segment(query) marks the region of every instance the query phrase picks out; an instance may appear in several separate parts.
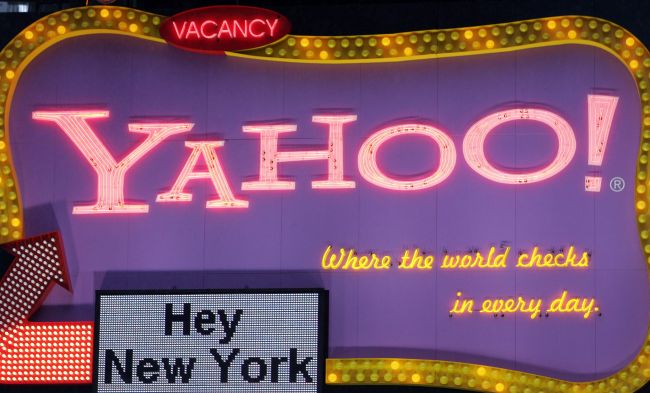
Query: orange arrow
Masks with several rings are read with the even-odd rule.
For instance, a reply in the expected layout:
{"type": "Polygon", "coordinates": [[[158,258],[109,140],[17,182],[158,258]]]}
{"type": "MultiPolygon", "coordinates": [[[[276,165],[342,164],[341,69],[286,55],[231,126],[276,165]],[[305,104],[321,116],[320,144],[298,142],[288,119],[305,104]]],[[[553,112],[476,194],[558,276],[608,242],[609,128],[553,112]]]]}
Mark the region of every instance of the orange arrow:
{"type": "Polygon", "coordinates": [[[29,317],[38,309],[55,283],[69,290],[71,289],[62,243],[59,234],[56,232],[0,245],[1,248],[15,257],[0,280],[0,384],[71,383],[90,383],[92,379],[92,356],[93,322],[28,322],[29,317]]]}

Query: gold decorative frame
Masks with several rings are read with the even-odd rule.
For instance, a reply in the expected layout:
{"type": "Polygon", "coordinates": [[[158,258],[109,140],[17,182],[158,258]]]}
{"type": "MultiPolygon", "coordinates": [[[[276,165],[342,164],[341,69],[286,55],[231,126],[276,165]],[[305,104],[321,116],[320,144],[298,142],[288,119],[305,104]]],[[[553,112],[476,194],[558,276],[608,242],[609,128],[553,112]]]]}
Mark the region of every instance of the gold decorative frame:
{"type": "MultiPolygon", "coordinates": [[[[538,47],[570,44],[589,45],[605,50],[620,60],[629,70],[637,84],[642,106],[642,129],[635,187],[635,202],[639,234],[646,259],[650,264],[650,209],[648,200],[650,135],[650,56],[646,47],[625,29],[609,21],[587,16],[562,16],[466,28],[421,31],[393,34],[353,36],[290,36],[267,46],[225,55],[272,61],[337,64],[405,61],[506,52],[538,47]]],[[[485,392],[533,393],[634,392],[650,380],[650,331],[641,350],[631,363],[617,373],[601,380],[586,382],[570,382],[522,372],[466,363],[415,359],[326,359],[326,383],[334,385],[410,385],[464,389],[485,392]]],[[[157,30],[164,17],[133,9],[108,6],[98,6],[64,10],[42,18],[22,31],[0,53],[0,243],[21,238],[23,234],[23,215],[18,186],[10,152],[8,123],[12,97],[22,72],[35,57],[49,47],[67,38],[93,34],[119,34],[164,43],[157,30]]]]}

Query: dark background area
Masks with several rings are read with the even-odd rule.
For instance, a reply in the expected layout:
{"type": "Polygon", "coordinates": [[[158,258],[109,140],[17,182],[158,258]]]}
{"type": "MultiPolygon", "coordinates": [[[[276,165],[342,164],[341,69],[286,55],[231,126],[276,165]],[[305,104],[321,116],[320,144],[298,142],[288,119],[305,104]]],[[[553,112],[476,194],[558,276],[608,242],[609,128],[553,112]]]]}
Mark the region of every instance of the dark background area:
{"type": "MultiPolygon", "coordinates": [[[[171,15],[187,9],[216,4],[234,4],[258,6],[272,9],[288,17],[293,26],[292,33],[303,35],[346,35],[390,33],[430,29],[463,27],[561,15],[586,15],[607,19],[628,29],[645,43],[650,42],[650,2],[646,0],[444,0],[418,1],[344,1],[340,0],[300,1],[274,1],[270,0],[252,1],[184,0],[178,1],[142,0],[115,0],[111,5],[131,7],[163,15],[171,15]]],[[[0,45],[4,46],[10,39],[29,24],[43,16],[62,9],[87,5],[87,0],[59,1],[36,1],[8,2],[13,4],[24,3],[29,5],[29,13],[0,13],[0,45]]],[[[98,0],[90,0],[89,5],[101,5],[98,0]]]]}
{"type": "MultiPolygon", "coordinates": [[[[111,5],[135,8],[162,15],[171,15],[187,9],[216,4],[236,4],[257,6],[274,10],[286,16],[292,23],[292,33],[302,35],[351,35],[393,33],[419,30],[451,28],[481,25],[560,15],[582,15],[599,17],[611,21],[627,29],[647,45],[650,41],[650,0],[477,0],[393,1],[343,1],[339,0],[317,1],[206,1],[115,0],[111,5]]],[[[28,13],[0,13],[0,47],[2,47],[29,24],[46,15],[63,9],[87,5],[85,0],[75,1],[35,1],[7,2],[11,4],[28,4],[28,13]]],[[[455,390],[425,388],[421,387],[337,387],[325,386],[323,393],[397,393],[454,392],[455,390]]],[[[33,392],[61,393],[66,392],[92,392],[91,385],[15,386],[0,385],[0,391],[4,393],[33,392]]],[[[638,392],[650,392],[649,383],[638,392]]],[[[99,1],[88,1],[89,5],[101,5],[99,1]]]]}

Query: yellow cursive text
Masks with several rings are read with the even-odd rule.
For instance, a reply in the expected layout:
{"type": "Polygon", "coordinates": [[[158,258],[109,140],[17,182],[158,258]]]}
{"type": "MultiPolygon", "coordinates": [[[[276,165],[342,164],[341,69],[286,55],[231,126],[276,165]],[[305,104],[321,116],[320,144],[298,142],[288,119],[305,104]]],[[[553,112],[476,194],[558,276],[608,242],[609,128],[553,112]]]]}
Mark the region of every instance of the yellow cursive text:
{"type": "Polygon", "coordinates": [[[511,248],[507,246],[502,253],[496,253],[496,247],[492,246],[485,258],[480,252],[457,255],[445,255],[440,268],[443,269],[470,269],[474,268],[487,269],[495,269],[506,268],[506,261],[511,248]]]}
{"type": "Polygon", "coordinates": [[[322,257],[322,268],[325,270],[385,270],[390,268],[391,264],[391,257],[387,255],[385,256],[378,256],[377,254],[373,253],[366,255],[357,256],[356,250],[352,248],[348,250],[344,248],[340,248],[339,253],[332,253],[332,247],[328,246],[322,257]]]}
{"type": "Polygon", "coordinates": [[[572,267],[581,268],[586,268],[589,264],[589,255],[587,252],[583,252],[578,260],[578,255],[575,251],[575,247],[571,246],[566,252],[552,253],[539,253],[539,247],[534,247],[531,254],[525,253],[521,253],[518,259],[516,268],[568,268],[572,267]]]}

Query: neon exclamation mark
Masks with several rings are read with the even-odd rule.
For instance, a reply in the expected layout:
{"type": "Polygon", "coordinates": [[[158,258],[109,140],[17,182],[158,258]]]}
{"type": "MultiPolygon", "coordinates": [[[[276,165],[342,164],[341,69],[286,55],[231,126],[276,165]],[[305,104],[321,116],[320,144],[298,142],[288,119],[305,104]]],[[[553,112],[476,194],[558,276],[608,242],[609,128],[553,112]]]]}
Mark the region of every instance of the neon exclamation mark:
{"type": "MultiPolygon", "coordinates": [[[[602,164],[608,139],[610,132],[613,118],[619,98],[614,96],[598,95],[588,95],[588,129],[589,135],[588,164],[594,166],[601,166],[602,164]]],[[[592,192],[601,192],[602,176],[588,176],[585,176],[585,191],[592,192]]]]}

